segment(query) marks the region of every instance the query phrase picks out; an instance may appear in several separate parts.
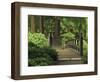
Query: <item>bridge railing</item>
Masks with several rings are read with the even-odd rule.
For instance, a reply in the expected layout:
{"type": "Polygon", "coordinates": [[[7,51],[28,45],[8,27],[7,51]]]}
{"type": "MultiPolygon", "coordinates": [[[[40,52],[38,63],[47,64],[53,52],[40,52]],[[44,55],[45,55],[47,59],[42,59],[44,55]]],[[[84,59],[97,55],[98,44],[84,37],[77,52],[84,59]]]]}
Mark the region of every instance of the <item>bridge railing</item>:
{"type": "Polygon", "coordinates": [[[66,47],[70,47],[75,49],[80,52],[80,55],[83,56],[83,39],[81,31],[78,35],[79,35],[77,38],[70,40],[66,42],[66,47]]]}

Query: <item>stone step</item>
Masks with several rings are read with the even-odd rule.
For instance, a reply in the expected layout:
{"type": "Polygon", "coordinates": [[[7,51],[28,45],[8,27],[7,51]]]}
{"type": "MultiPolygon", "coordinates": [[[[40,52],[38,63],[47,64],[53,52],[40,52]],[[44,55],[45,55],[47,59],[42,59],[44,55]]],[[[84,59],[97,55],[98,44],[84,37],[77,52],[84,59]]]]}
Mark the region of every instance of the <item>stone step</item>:
{"type": "Polygon", "coordinates": [[[59,65],[68,65],[79,64],[83,64],[82,60],[61,60],[56,63],[59,65]]]}
{"type": "Polygon", "coordinates": [[[64,61],[62,60],[71,61],[75,61],[78,60],[76,61],[80,60],[79,61],[83,59],[81,58],[58,58],[59,61],[64,61]]]}

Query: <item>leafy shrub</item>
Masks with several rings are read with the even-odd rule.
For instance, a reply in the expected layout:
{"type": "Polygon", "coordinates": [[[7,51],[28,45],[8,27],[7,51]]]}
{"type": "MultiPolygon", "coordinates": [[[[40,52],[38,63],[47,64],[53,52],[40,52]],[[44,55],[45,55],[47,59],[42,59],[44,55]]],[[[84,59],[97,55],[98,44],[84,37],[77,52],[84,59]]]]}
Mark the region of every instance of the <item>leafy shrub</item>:
{"type": "Polygon", "coordinates": [[[37,47],[35,44],[30,41],[29,43],[28,41],[28,46],[29,48],[36,47],[37,47]]]}
{"type": "Polygon", "coordinates": [[[45,47],[44,50],[55,62],[57,59],[57,53],[55,49],[49,47],[45,47]]]}
{"type": "Polygon", "coordinates": [[[41,57],[36,57],[38,58],[29,59],[28,63],[30,67],[31,66],[44,66],[51,65],[53,63],[52,60],[53,59],[41,57]]]}
{"type": "Polygon", "coordinates": [[[29,32],[28,35],[28,42],[31,43],[32,43],[37,46],[41,48],[47,46],[48,46],[48,41],[45,36],[44,34],[40,33],[33,33],[29,32]]]}
{"type": "Polygon", "coordinates": [[[55,60],[57,60],[57,54],[56,50],[52,49],[53,48],[48,47],[48,40],[46,39],[44,34],[40,33],[33,33],[29,32],[28,37],[28,65],[31,66],[44,66],[54,64],[55,60]]]}
{"type": "Polygon", "coordinates": [[[29,48],[29,53],[28,51],[29,57],[30,58],[42,57],[46,57],[49,56],[45,51],[43,48],[31,47],[33,48],[29,48]]]}
{"type": "Polygon", "coordinates": [[[83,63],[87,63],[88,53],[88,44],[84,39],[83,42],[83,58],[82,56],[83,60],[83,63]]]}
{"type": "Polygon", "coordinates": [[[57,54],[56,50],[53,49],[48,47],[41,48],[34,46],[33,47],[29,47],[28,50],[28,56],[29,62],[29,66],[33,66],[38,65],[36,66],[43,65],[49,65],[54,64],[57,59],[57,54]],[[42,63],[42,64],[41,65],[41,63],[42,63]]]}

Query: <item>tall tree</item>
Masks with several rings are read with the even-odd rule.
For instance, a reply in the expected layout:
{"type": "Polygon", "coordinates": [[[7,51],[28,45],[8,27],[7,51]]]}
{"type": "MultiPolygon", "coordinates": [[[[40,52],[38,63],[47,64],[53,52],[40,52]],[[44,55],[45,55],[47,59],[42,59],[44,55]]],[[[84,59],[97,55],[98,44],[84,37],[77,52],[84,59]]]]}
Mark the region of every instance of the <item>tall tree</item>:
{"type": "Polygon", "coordinates": [[[35,32],[35,21],[34,16],[30,15],[31,17],[31,24],[30,22],[31,26],[31,31],[34,32],[35,32]]]}

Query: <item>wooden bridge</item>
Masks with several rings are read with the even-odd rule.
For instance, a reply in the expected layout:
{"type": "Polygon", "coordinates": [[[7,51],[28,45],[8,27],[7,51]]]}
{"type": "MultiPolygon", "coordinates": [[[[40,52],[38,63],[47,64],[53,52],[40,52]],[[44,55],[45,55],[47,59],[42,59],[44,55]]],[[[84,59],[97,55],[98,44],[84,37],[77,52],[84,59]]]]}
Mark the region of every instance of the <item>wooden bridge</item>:
{"type": "Polygon", "coordinates": [[[55,48],[58,54],[58,60],[56,64],[61,65],[75,64],[82,64],[83,63],[82,60],[81,51],[80,53],[81,48],[80,50],[75,43],[76,42],[70,41],[68,42],[67,43],[65,48],[57,47],[55,48]]]}
{"type": "Polygon", "coordinates": [[[80,55],[79,51],[76,50],[72,48],[67,48],[65,49],[57,49],[58,55],[58,63],[57,64],[61,65],[61,64],[63,65],[66,64],[64,65],[69,64],[82,64],[82,59],[80,55]]]}

